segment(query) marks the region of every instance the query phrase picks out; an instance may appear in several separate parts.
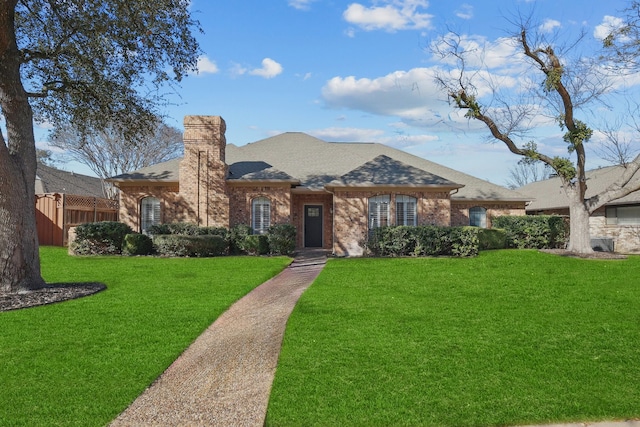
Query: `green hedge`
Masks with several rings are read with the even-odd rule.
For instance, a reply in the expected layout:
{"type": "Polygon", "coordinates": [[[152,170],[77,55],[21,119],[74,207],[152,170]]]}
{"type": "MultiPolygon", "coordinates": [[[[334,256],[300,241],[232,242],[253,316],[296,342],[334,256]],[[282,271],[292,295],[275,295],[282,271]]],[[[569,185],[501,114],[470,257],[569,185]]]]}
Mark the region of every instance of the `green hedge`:
{"type": "Polygon", "coordinates": [[[545,249],[564,248],[569,235],[568,223],[565,217],[554,215],[528,215],[526,216],[504,216],[493,218],[492,223],[495,228],[505,229],[507,247],[511,248],[526,249],[545,249]]]}
{"type": "Polygon", "coordinates": [[[153,245],[152,239],[148,236],[143,234],[133,233],[135,234],[127,234],[125,237],[122,252],[125,255],[148,255],[152,254],[154,250],[153,245]]]}
{"type": "Polygon", "coordinates": [[[502,229],[493,228],[495,229],[478,229],[479,247],[480,250],[484,250],[505,249],[507,246],[507,238],[506,231],[502,229]]]}
{"type": "Polygon", "coordinates": [[[296,229],[293,225],[287,224],[278,224],[269,227],[267,236],[269,247],[269,253],[273,255],[290,255],[294,252],[296,243],[296,229]]]}
{"type": "Polygon", "coordinates": [[[227,244],[223,237],[216,235],[187,235],[171,234],[169,235],[155,235],[152,239],[157,254],[164,256],[193,257],[210,257],[223,255],[226,252],[227,244]]]}
{"type": "Polygon", "coordinates": [[[267,235],[246,235],[242,241],[242,249],[243,253],[250,255],[264,255],[269,254],[269,241],[267,235]]]}
{"type": "Polygon", "coordinates": [[[134,232],[129,226],[119,222],[111,221],[100,222],[80,224],[76,228],[76,237],[75,241],[71,243],[71,252],[77,255],[110,255],[121,254],[124,240],[126,235],[134,232]]]}
{"type": "Polygon", "coordinates": [[[387,226],[374,229],[366,245],[369,253],[375,256],[448,256],[465,257],[476,256],[479,250],[478,227],[452,227],[420,226],[416,227],[406,226],[387,226]]]}

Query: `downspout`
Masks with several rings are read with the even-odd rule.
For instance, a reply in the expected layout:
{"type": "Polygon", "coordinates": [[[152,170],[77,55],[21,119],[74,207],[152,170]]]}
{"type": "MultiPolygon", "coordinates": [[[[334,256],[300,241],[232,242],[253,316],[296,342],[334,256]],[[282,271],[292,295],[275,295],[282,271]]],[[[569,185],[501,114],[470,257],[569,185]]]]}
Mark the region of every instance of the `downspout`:
{"type": "Polygon", "coordinates": [[[332,195],[332,205],[331,210],[332,210],[331,214],[332,228],[332,246],[331,250],[332,252],[332,256],[335,256],[335,238],[336,240],[335,233],[335,193],[325,187],[325,191],[326,191],[332,195]]]}

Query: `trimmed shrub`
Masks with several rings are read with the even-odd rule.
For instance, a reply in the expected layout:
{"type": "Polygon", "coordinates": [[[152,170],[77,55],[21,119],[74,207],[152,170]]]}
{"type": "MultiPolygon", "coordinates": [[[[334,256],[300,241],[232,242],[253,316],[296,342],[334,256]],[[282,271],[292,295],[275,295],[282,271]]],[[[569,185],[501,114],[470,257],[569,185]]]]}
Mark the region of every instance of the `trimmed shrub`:
{"type": "Polygon", "coordinates": [[[159,255],[185,257],[210,257],[223,255],[227,247],[226,241],[220,236],[216,235],[185,235],[174,234],[170,235],[157,235],[153,237],[153,241],[156,251],[159,255]]]}
{"type": "Polygon", "coordinates": [[[504,229],[506,233],[507,243],[507,247],[522,249],[544,249],[563,248],[568,237],[568,225],[564,217],[553,215],[528,215],[526,216],[505,216],[497,217],[492,220],[495,227],[504,229]]]}
{"type": "Polygon", "coordinates": [[[138,255],[150,255],[153,251],[153,243],[152,239],[148,236],[143,234],[133,233],[135,234],[128,234],[125,236],[122,251],[123,255],[129,255],[133,256],[138,255]]]}
{"type": "Polygon", "coordinates": [[[452,227],[451,232],[451,255],[458,257],[470,257],[477,256],[479,251],[479,240],[478,236],[480,228],[468,226],[462,227],[452,227]]]}
{"type": "Polygon", "coordinates": [[[105,221],[103,222],[87,223],[76,226],[76,239],[71,245],[70,249],[73,254],[78,255],[110,255],[121,254],[125,236],[134,232],[128,225],[119,222],[111,221],[105,221]]]}
{"type": "Polygon", "coordinates": [[[197,235],[208,234],[201,231],[199,226],[195,224],[191,223],[169,223],[165,224],[159,224],[150,226],[147,231],[150,235],[197,235]]]}
{"type": "Polygon", "coordinates": [[[290,255],[294,252],[296,243],[296,228],[290,224],[278,224],[269,227],[268,234],[267,233],[269,250],[272,255],[290,255]]]}
{"type": "Polygon", "coordinates": [[[265,255],[269,253],[269,243],[267,235],[249,235],[245,237],[243,244],[244,252],[250,255],[265,255]]]}
{"type": "MultiPolygon", "coordinates": [[[[240,225],[236,225],[229,230],[228,237],[229,253],[233,255],[247,254],[249,251],[247,237],[251,235],[252,230],[250,226],[242,224],[238,224],[240,225]]],[[[257,252],[257,242],[255,242],[255,247],[257,252]]]]}
{"type": "Polygon", "coordinates": [[[478,232],[479,246],[479,250],[486,250],[505,249],[507,244],[506,230],[494,228],[492,229],[479,229],[478,232]]]}
{"type": "Polygon", "coordinates": [[[413,255],[418,256],[434,256],[447,255],[451,254],[452,248],[450,231],[448,227],[428,226],[416,227],[416,246],[413,252],[413,255]]]}
{"type": "Polygon", "coordinates": [[[474,227],[452,227],[420,226],[416,227],[404,226],[388,226],[373,229],[366,246],[372,256],[453,256],[464,257],[477,255],[479,243],[478,236],[478,229],[474,227]]]}

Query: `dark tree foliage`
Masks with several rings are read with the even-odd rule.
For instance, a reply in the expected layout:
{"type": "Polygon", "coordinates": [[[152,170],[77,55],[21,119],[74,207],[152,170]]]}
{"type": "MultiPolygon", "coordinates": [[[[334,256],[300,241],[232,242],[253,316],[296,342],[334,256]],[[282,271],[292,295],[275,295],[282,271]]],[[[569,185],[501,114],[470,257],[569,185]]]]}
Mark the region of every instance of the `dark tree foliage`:
{"type": "Polygon", "coordinates": [[[200,51],[193,31],[199,31],[199,23],[190,17],[188,0],[0,0],[0,109],[6,128],[6,137],[0,133],[0,252],[0,292],[10,292],[42,286],[35,224],[34,191],[36,157],[33,121],[47,122],[53,125],[67,124],[85,134],[114,127],[133,144],[144,139],[158,119],[159,107],[163,102],[161,90],[195,70],[200,51]]]}

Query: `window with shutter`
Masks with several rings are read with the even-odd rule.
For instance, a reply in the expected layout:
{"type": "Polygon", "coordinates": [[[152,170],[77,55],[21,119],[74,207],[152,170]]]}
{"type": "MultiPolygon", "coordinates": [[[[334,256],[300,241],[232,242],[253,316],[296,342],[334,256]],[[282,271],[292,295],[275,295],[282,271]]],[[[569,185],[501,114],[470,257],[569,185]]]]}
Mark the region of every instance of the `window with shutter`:
{"type": "Polygon", "coordinates": [[[270,200],[264,197],[259,197],[254,199],[252,203],[252,226],[254,234],[265,234],[270,226],[270,200]]]}
{"type": "Polygon", "coordinates": [[[153,197],[146,197],[141,200],[141,232],[144,233],[147,231],[150,226],[160,224],[161,222],[161,218],[160,199],[153,197]]]}
{"type": "Polygon", "coordinates": [[[389,213],[390,195],[382,195],[369,198],[369,230],[380,227],[389,225],[389,213]]]}
{"type": "Polygon", "coordinates": [[[402,195],[398,195],[396,198],[396,225],[414,226],[417,224],[416,209],[416,203],[417,199],[413,197],[409,196],[402,195]]]}

